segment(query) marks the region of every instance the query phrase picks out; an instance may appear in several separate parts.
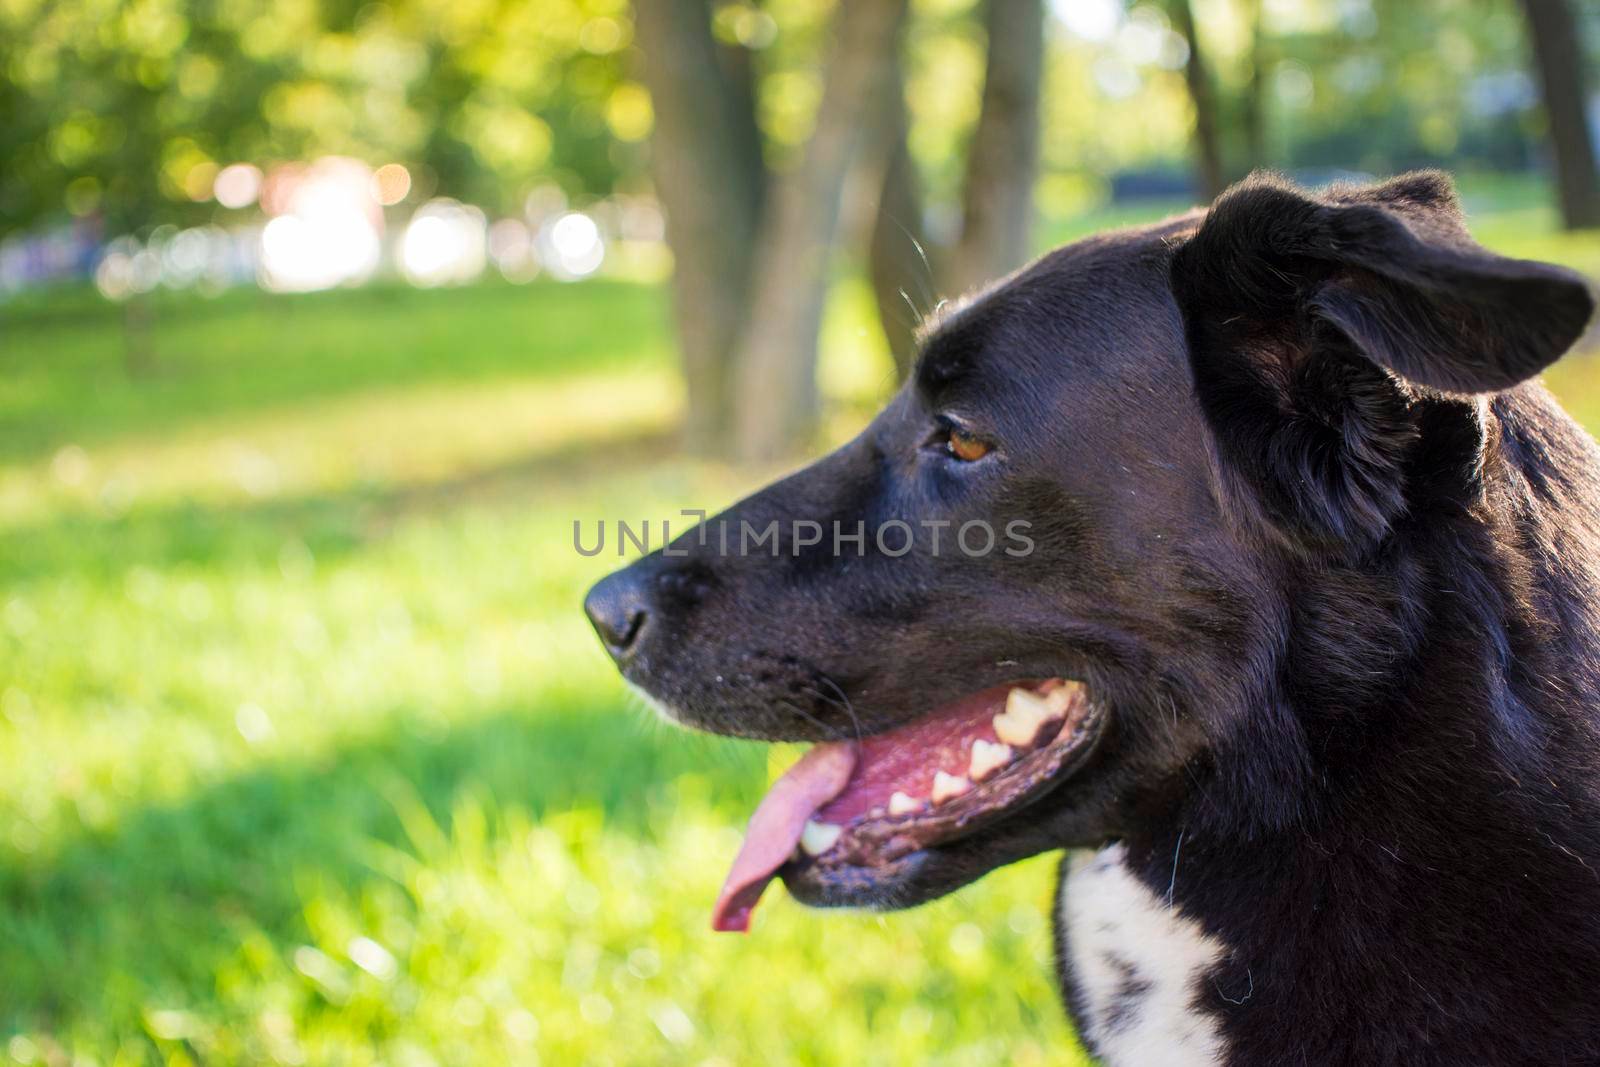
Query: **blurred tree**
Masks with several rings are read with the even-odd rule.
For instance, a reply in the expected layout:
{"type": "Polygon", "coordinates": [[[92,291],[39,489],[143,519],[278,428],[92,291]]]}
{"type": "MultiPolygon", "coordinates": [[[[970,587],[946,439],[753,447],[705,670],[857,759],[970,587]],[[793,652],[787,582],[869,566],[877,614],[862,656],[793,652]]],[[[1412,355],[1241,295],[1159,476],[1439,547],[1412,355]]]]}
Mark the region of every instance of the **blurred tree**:
{"type": "Polygon", "coordinates": [[[814,427],[818,405],[816,374],[817,347],[831,251],[845,179],[870,116],[883,107],[882,96],[893,89],[888,77],[894,65],[884,60],[896,49],[907,0],[845,0],[838,6],[814,128],[795,167],[777,177],[766,200],[755,256],[749,310],[735,357],[737,384],[735,444],[741,459],[774,460],[804,442],[814,427]]]}
{"type": "Polygon", "coordinates": [[[1202,46],[1189,0],[1167,0],[1169,16],[1174,29],[1183,39],[1187,47],[1187,56],[1184,63],[1184,76],[1193,112],[1194,124],[1193,138],[1196,180],[1201,197],[1208,202],[1221,192],[1226,182],[1226,173],[1223,155],[1221,126],[1216,92],[1202,46]]]}
{"type": "Polygon", "coordinates": [[[1569,229],[1600,226],[1600,175],[1597,171],[1595,148],[1586,112],[1587,94],[1581,34],[1567,0],[1521,0],[1527,22],[1534,63],[1539,78],[1551,150],[1556,172],[1559,206],[1564,226],[1569,229]]]}
{"type": "Polygon", "coordinates": [[[905,0],[851,0],[836,7],[819,100],[809,138],[794,146],[789,168],[770,173],[766,169],[749,50],[739,36],[761,37],[755,9],[713,11],[707,0],[637,0],[636,13],[644,40],[642,63],[656,115],[651,158],[676,264],[674,282],[679,336],[689,393],[687,440],[695,449],[754,459],[773,458],[801,444],[814,426],[818,407],[816,360],[827,272],[845,181],[869,122],[892,85],[888,76],[906,6],[905,0]],[[728,17],[735,44],[718,44],[718,18],[728,17]]]}
{"type": "Polygon", "coordinates": [[[917,324],[935,307],[937,283],[928,253],[929,240],[923,225],[924,199],[919,175],[908,145],[909,123],[905,102],[904,70],[897,50],[891,57],[892,66],[887,73],[891,88],[884,94],[879,123],[870,140],[879,150],[874,162],[881,168],[882,176],[868,244],[868,271],[879,320],[895,366],[897,381],[906,379],[915,353],[917,324]]]}
{"type": "Polygon", "coordinates": [[[140,293],[134,295],[124,303],[122,321],[123,369],[130,379],[135,379],[149,376],[155,369],[156,363],[153,345],[152,326],[152,312],[148,295],[140,293]]]}
{"type": "MultiPolygon", "coordinates": [[[[916,321],[934,310],[940,293],[959,295],[1016,269],[1029,259],[1035,185],[1039,170],[1039,131],[1044,52],[1044,18],[1041,0],[990,0],[982,7],[985,38],[984,80],[979,113],[966,150],[959,233],[947,248],[934,244],[923,225],[924,200],[919,173],[907,143],[908,127],[903,88],[889,95],[879,136],[886,145],[882,184],[869,250],[870,272],[879,318],[901,379],[908,373],[914,352],[916,321]]],[[[891,74],[898,82],[904,74],[898,61],[891,74]]]]}
{"type": "Polygon", "coordinates": [[[1267,165],[1266,133],[1267,113],[1267,69],[1268,63],[1263,0],[1244,0],[1245,16],[1249,25],[1248,77],[1241,96],[1240,121],[1242,136],[1242,158],[1230,171],[1230,176],[1236,179],[1255,169],[1267,165]]]}
{"type": "Polygon", "coordinates": [[[1021,265],[1028,257],[1034,186],[1038,169],[1040,87],[1043,61],[1043,13],[1041,0],[988,0],[983,11],[987,42],[983,97],[979,119],[968,149],[962,227],[946,283],[949,291],[960,293],[1001,276],[1021,265]]]}
{"type": "Polygon", "coordinates": [[[667,236],[675,255],[674,298],[688,400],[686,435],[690,449],[706,454],[724,448],[733,429],[733,352],[745,323],[766,181],[747,49],[719,44],[713,39],[708,0],[638,0],[634,11],[646,42],[641,61],[656,113],[651,157],[655,187],[667,219],[667,236]]]}

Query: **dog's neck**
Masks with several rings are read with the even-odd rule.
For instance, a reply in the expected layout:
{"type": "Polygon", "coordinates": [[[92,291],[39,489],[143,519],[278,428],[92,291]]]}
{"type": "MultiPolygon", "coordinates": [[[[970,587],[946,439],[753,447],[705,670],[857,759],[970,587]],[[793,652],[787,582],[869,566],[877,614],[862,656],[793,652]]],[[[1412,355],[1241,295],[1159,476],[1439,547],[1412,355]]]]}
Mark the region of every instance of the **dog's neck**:
{"type": "MultiPolygon", "coordinates": [[[[1600,1046],[1600,1017],[1591,1006],[1600,982],[1600,942],[1592,920],[1600,905],[1600,820],[1591,780],[1580,782],[1553,766],[1505,758],[1528,740],[1499,733],[1486,712],[1453,731],[1396,730],[1393,747],[1346,780],[1306,824],[1251,838],[1228,838],[1206,830],[1198,818],[1116,846],[1123,879],[1144,892],[1116,894],[1118,915],[1144,917],[1129,925],[1085,924],[1081,938],[1106,966],[1146,959],[1124,986],[1186,991],[1188,1011],[1161,1010],[1154,1000],[1143,1005],[1142,1028],[1122,1032],[1122,1041],[1155,1040],[1171,1063],[1201,1047],[1217,1055],[1180,1061],[1246,1064],[1326,1061],[1360,1034],[1366,1062],[1557,1062],[1560,1049],[1600,1046]],[[1548,1017],[1532,1025],[1525,1015],[1532,988],[1548,1017]],[[1570,1032],[1583,1019],[1593,1020],[1586,1035],[1570,1032]]],[[[1069,877],[1062,918],[1075,888],[1069,877]]]]}
{"type": "MultiPolygon", "coordinates": [[[[1196,781],[1172,813],[1124,842],[1127,871],[1214,945],[1216,958],[1193,988],[1194,1005],[1217,1022],[1222,1063],[1319,1062],[1335,1055],[1365,1062],[1555,1062],[1576,1047],[1600,1052],[1600,1013],[1592,1008],[1600,978],[1600,773],[1600,563],[1561,550],[1574,525],[1595,523],[1594,502],[1569,496],[1570,486],[1531,483],[1517,460],[1520,449],[1586,449],[1573,463],[1595,464],[1591,444],[1574,440],[1534,412],[1504,411],[1502,474],[1450,558],[1450,573],[1406,575],[1408,605],[1388,605],[1393,627],[1389,658],[1366,661],[1372,677],[1346,688],[1324,682],[1275,692],[1278,714],[1251,718],[1300,733],[1305,757],[1287,796],[1247,795],[1284,789],[1282,748],[1218,755],[1217,774],[1196,781]]],[[[1341,657],[1334,668],[1361,668],[1361,660],[1330,646],[1311,651],[1341,657]]],[[[1284,737],[1257,738],[1248,743],[1279,747],[1284,737]]]]}

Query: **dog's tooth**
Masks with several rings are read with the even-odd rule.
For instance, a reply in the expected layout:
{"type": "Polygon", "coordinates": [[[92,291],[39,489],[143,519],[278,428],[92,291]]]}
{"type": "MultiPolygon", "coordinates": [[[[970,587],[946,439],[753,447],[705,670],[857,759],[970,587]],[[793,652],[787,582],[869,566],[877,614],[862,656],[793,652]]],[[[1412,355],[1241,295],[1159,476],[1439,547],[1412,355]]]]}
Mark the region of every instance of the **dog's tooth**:
{"type": "Polygon", "coordinates": [[[1013,758],[1014,750],[1006,743],[992,743],[980,738],[974,741],[972,748],[968,775],[971,780],[976,782],[983,781],[1008,764],[1013,758]]]}
{"type": "Polygon", "coordinates": [[[1028,746],[1037,732],[1038,723],[1030,723],[1008,713],[1003,713],[994,717],[992,725],[997,737],[1002,743],[1019,748],[1028,746]]]}
{"type": "Polygon", "coordinates": [[[1049,707],[1045,699],[1027,689],[1018,687],[1008,692],[1005,710],[993,718],[993,726],[1000,741],[1014,747],[1025,747],[1030,744],[1049,715],[1049,707]]]}
{"type": "Polygon", "coordinates": [[[894,791],[888,801],[888,813],[892,816],[899,816],[919,812],[923,806],[923,802],[901,791],[894,791]]]}
{"type": "Polygon", "coordinates": [[[843,827],[836,825],[807,820],[803,829],[800,843],[803,850],[811,856],[818,856],[828,851],[837,841],[843,832],[843,827]]]}
{"type": "Polygon", "coordinates": [[[1061,685],[1053,688],[1042,696],[1042,709],[1045,722],[1053,721],[1064,716],[1067,709],[1071,704],[1081,683],[1065,682],[1061,685]]]}
{"type": "Polygon", "coordinates": [[[1013,715],[1028,721],[1042,721],[1050,715],[1053,709],[1052,696],[1060,690],[1053,690],[1048,694],[1039,694],[1030,689],[1020,687],[1011,689],[1007,695],[1006,713],[1013,715]]]}
{"type": "Polygon", "coordinates": [[[963,776],[952,776],[941,770],[936,772],[932,790],[932,800],[934,804],[940,804],[960,796],[968,792],[973,788],[972,783],[969,779],[963,776]]]}

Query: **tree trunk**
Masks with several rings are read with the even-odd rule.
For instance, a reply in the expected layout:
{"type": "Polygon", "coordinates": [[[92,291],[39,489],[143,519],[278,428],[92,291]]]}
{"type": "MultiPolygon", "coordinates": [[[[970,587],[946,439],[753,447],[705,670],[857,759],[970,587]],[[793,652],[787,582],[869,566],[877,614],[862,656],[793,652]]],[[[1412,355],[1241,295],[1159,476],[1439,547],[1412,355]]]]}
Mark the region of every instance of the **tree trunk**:
{"type": "Polygon", "coordinates": [[[1561,216],[1566,229],[1600,226],[1600,177],[1597,173],[1595,148],[1586,113],[1587,98],[1580,29],[1566,0],[1523,0],[1535,64],[1539,77],[1556,172],[1561,216]]]}
{"type": "Polygon", "coordinates": [[[1185,79],[1195,117],[1195,165],[1200,194],[1206,202],[1213,200],[1224,188],[1225,175],[1216,98],[1205,59],[1199,42],[1190,0],[1169,0],[1169,11],[1173,26],[1186,42],[1189,54],[1184,67],[1185,79]]]}
{"type": "Polygon", "coordinates": [[[834,31],[815,128],[795,169],[778,178],[769,191],[756,249],[748,318],[735,351],[739,385],[736,415],[738,454],[746,460],[767,461],[801,446],[814,428],[818,405],[816,370],[818,337],[827,281],[828,259],[837,225],[844,182],[868,118],[876,112],[888,83],[886,58],[896,46],[907,0],[843,0],[834,17],[834,31]]]}
{"type": "Polygon", "coordinates": [[[651,150],[654,185],[666,216],[668,240],[674,256],[674,304],[687,393],[686,444],[693,452],[720,452],[730,444],[733,428],[733,355],[748,309],[756,239],[764,198],[765,175],[747,57],[714,43],[707,0],[636,0],[635,9],[644,76],[656,111],[651,150]]]}
{"type": "Polygon", "coordinates": [[[1262,0],[1247,0],[1246,13],[1250,26],[1249,75],[1241,110],[1241,123],[1243,127],[1243,161],[1232,172],[1237,179],[1254,170],[1266,166],[1266,73],[1268,62],[1262,0]]]}
{"type": "Polygon", "coordinates": [[[877,162],[881,170],[880,191],[869,242],[869,273],[881,326],[895,364],[897,380],[902,381],[908,376],[915,353],[917,328],[937,303],[937,281],[928,253],[929,244],[923,224],[923,203],[920,179],[907,143],[908,127],[902,71],[897,61],[890,72],[878,135],[874,139],[883,151],[877,162]]]}
{"type": "Polygon", "coordinates": [[[984,12],[988,39],[985,80],[979,119],[968,151],[961,236],[951,263],[950,291],[961,293],[1008,273],[1027,261],[1039,148],[1039,111],[1043,50],[1043,14],[1041,0],[988,0],[984,12]]]}
{"type": "Polygon", "coordinates": [[[129,378],[135,380],[149,377],[155,369],[155,358],[152,337],[152,315],[150,299],[147,294],[136,292],[129,296],[123,307],[123,337],[124,369],[129,378]]]}

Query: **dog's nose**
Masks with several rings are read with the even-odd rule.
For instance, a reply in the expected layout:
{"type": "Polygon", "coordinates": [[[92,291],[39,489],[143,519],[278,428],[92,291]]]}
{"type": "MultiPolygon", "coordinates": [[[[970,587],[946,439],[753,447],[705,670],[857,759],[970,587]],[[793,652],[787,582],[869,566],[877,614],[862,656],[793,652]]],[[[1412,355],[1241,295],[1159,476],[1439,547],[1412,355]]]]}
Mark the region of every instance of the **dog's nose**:
{"type": "Polygon", "coordinates": [[[585,597],[584,610],[608,652],[620,666],[637,646],[649,619],[650,611],[647,594],[648,583],[640,567],[625,567],[607,576],[594,585],[585,597]]]}

